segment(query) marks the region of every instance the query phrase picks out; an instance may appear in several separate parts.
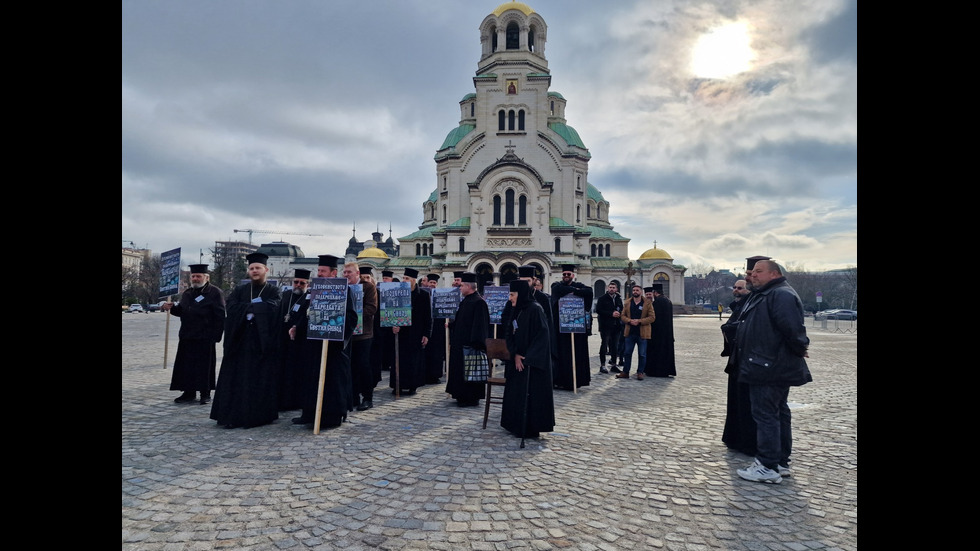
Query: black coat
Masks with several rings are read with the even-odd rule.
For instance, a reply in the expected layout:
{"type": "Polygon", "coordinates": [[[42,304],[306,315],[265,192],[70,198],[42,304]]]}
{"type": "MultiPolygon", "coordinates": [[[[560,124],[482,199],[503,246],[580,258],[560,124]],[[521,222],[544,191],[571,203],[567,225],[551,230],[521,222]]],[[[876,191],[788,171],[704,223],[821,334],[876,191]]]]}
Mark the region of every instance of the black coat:
{"type": "Polygon", "coordinates": [[[351,293],[347,293],[344,334],[343,340],[330,340],[308,339],[306,366],[304,377],[304,395],[303,417],[315,419],[316,405],[318,397],[320,368],[322,361],[323,347],[327,346],[320,427],[338,426],[354,407],[353,387],[351,372],[351,347],[352,339],[358,320],[351,293]]]}
{"type": "Polygon", "coordinates": [[[599,323],[599,329],[600,333],[606,331],[620,328],[622,323],[620,319],[612,316],[614,312],[622,312],[624,307],[622,297],[617,293],[614,297],[605,292],[602,296],[597,299],[595,308],[599,323]]]}
{"type": "Polygon", "coordinates": [[[743,309],[736,333],[736,345],[738,352],[739,378],[743,383],[785,386],[800,386],[813,380],[804,357],[810,344],[806,333],[802,303],[796,292],[786,281],[784,276],[768,282],[762,289],[753,292],[743,309]]]}

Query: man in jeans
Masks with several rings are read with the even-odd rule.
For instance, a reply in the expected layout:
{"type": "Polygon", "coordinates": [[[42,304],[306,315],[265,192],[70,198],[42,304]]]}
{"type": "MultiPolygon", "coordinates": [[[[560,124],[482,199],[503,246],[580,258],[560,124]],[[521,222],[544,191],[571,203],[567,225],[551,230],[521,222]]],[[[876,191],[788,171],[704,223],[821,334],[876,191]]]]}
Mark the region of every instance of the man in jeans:
{"type": "Polygon", "coordinates": [[[809,340],[806,334],[802,304],[797,292],[787,283],[779,265],[771,259],[756,260],[745,279],[752,292],[741,312],[737,325],[735,338],[740,382],[748,385],[752,418],[756,423],[757,449],[755,462],[746,468],[737,470],[738,476],[747,480],[768,483],[779,483],[790,474],[789,464],[792,448],[791,415],[787,401],[790,387],[803,385],[813,380],[806,363],[809,340]]]}
{"type": "Polygon", "coordinates": [[[639,285],[633,285],[632,290],[632,298],[625,303],[622,315],[624,326],[623,334],[625,339],[624,352],[624,370],[615,377],[619,379],[629,379],[633,349],[635,345],[638,352],[637,374],[635,379],[640,380],[645,379],[646,353],[647,344],[651,336],[651,325],[655,319],[652,302],[643,296],[643,288],[639,285]]]}
{"type": "Polygon", "coordinates": [[[595,309],[599,322],[599,330],[601,338],[601,344],[599,349],[600,367],[600,373],[609,373],[605,361],[607,350],[610,358],[609,367],[616,368],[619,350],[619,339],[622,326],[620,320],[624,305],[622,299],[618,293],[618,285],[614,282],[607,284],[607,292],[597,300],[595,309]]]}

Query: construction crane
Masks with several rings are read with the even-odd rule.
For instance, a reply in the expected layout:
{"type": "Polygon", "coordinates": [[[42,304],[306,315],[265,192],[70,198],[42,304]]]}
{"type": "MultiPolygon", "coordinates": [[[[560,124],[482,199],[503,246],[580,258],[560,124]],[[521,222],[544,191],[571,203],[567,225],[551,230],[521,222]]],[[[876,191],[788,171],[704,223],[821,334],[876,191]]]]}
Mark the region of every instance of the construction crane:
{"type": "Polygon", "coordinates": [[[269,234],[299,235],[308,236],[322,236],[322,234],[315,234],[299,233],[280,231],[261,230],[255,229],[234,229],[233,231],[236,233],[248,233],[249,239],[249,244],[252,244],[252,233],[269,234]]]}

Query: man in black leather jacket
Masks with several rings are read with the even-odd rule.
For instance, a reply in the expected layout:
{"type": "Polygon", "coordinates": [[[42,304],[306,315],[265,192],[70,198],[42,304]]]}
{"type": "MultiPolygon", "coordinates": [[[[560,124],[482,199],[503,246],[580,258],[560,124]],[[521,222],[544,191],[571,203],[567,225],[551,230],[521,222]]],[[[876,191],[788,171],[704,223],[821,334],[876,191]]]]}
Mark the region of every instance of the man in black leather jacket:
{"type": "Polygon", "coordinates": [[[788,395],[790,386],[800,386],[813,380],[805,360],[810,339],[806,335],[802,303],[797,293],[787,282],[779,265],[771,259],[756,261],[747,280],[753,292],[742,310],[736,333],[736,348],[740,382],[748,384],[752,414],[757,426],[757,450],[755,462],[745,469],[736,470],[738,475],[747,480],[770,483],[780,483],[783,476],[789,476],[789,462],[792,449],[791,416],[788,404],[788,395]]]}

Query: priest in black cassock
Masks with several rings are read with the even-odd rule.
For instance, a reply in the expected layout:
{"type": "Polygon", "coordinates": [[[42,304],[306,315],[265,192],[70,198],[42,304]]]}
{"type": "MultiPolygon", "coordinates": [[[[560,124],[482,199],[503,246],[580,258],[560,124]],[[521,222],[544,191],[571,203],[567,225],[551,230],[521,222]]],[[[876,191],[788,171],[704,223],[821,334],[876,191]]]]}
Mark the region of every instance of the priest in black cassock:
{"type": "Polygon", "coordinates": [[[469,382],[464,379],[464,345],[486,352],[486,340],[490,335],[490,321],[488,305],[477,290],[477,275],[472,272],[463,272],[461,280],[460,290],[462,297],[455,318],[451,343],[446,391],[455,399],[459,407],[469,407],[478,406],[485,393],[485,382],[469,382]]]}
{"type": "Polygon", "coordinates": [[[673,313],[673,306],[671,301],[663,295],[663,283],[654,283],[652,287],[653,297],[653,306],[656,319],[651,325],[652,333],[647,346],[647,360],[645,372],[648,377],[672,377],[676,375],[675,357],[674,350],[673,313]]]}
{"type": "Polygon", "coordinates": [[[269,423],[278,418],[278,345],[277,338],[279,326],[282,322],[279,311],[281,296],[278,286],[268,283],[267,255],[255,252],[246,257],[249,282],[239,286],[228,297],[224,336],[224,354],[217,381],[210,417],[226,428],[253,427],[269,423]]]}
{"type": "MultiPolygon", "coordinates": [[[[433,317],[431,333],[429,341],[425,348],[425,384],[439,384],[443,375],[444,363],[446,357],[447,319],[443,318],[433,317]]],[[[418,282],[420,286],[424,285],[429,289],[435,289],[440,278],[438,274],[431,273],[427,275],[425,279],[418,282]]],[[[430,291],[430,300],[432,296],[430,291]]]]}
{"type": "Polygon", "coordinates": [[[411,268],[405,268],[404,280],[409,282],[411,287],[411,325],[392,328],[398,348],[397,369],[392,368],[389,380],[389,387],[393,389],[392,393],[401,396],[410,396],[415,394],[417,388],[425,384],[424,350],[428,343],[432,329],[431,306],[429,294],[417,287],[418,270],[411,268]],[[396,388],[396,378],[401,388],[396,388]]]}
{"type": "Polygon", "coordinates": [[[302,407],[302,394],[300,390],[300,380],[306,355],[307,339],[306,311],[309,305],[309,284],[311,272],[305,269],[295,269],[291,291],[281,294],[280,315],[283,321],[279,330],[279,354],[280,368],[278,395],[279,393],[279,411],[297,410],[302,407]]]}
{"type": "Polygon", "coordinates": [[[538,438],[541,432],[552,432],[555,422],[551,359],[550,330],[544,310],[531,296],[530,287],[527,281],[519,279],[510,282],[510,298],[512,313],[507,323],[512,327],[505,338],[512,361],[507,362],[505,370],[506,383],[502,407],[501,426],[517,437],[538,438]]]}
{"type": "Polygon", "coordinates": [[[211,391],[215,388],[216,372],[216,344],[221,341],[224,330],[225,314],[225,302],[223,292],[210,284],[207,264],[190,265],[190,286],[181,296],[178,303],[166,302],[160,308],[180,318],[179,339],[170,389],[184,391],[173,402],[180,403],[195,401],[195,392],[200,392],[200,405],[210,403],[211,391]]]}
{"type": "Polygon", "coordinates": [[[553,337],[557,340],[557,363],[553,369],[554,388],[562,390],[574,390],[574,387],[590,386],[591,376],[588,343],[588,336],[585,332],[579,333],[560,333],[559,301],[563,296],[572,295],[582,297],[584,302],[582,315],[583,320],[592,309],[593,293],[592,288],[574,280],[576,265],[565,263],[562,267],[562,280],[553,283],[551,288],[552,316],[554,323],[553,337]],[[572,343],[574,338],[575,384],[573,385],[572,362],[572,343]]]}
{"type": "MultiPolygon", "coordinates": [[[[350,356],[352,339],[358,320],[351,293],[347,291],[344,335],[343,340],[332,340],[308,339],[307,357],[303,364],[305,368],[302,385],[303,399],[302,416],[293,419],[291,423],[306,425],[316,423],[316,406],[320,390],[319,386],[323,347],[327,347],[322,403],[320,410],[320,428],[337,428],[347,418],[347,414],[354,410],[354,403],[350,356]]],[[[317,278],[338,278],[337,262],[339,258],[333,255],[319,255],[317,278]]],[[[308,324],[308,315],[304,322],[308,324]]]]}

